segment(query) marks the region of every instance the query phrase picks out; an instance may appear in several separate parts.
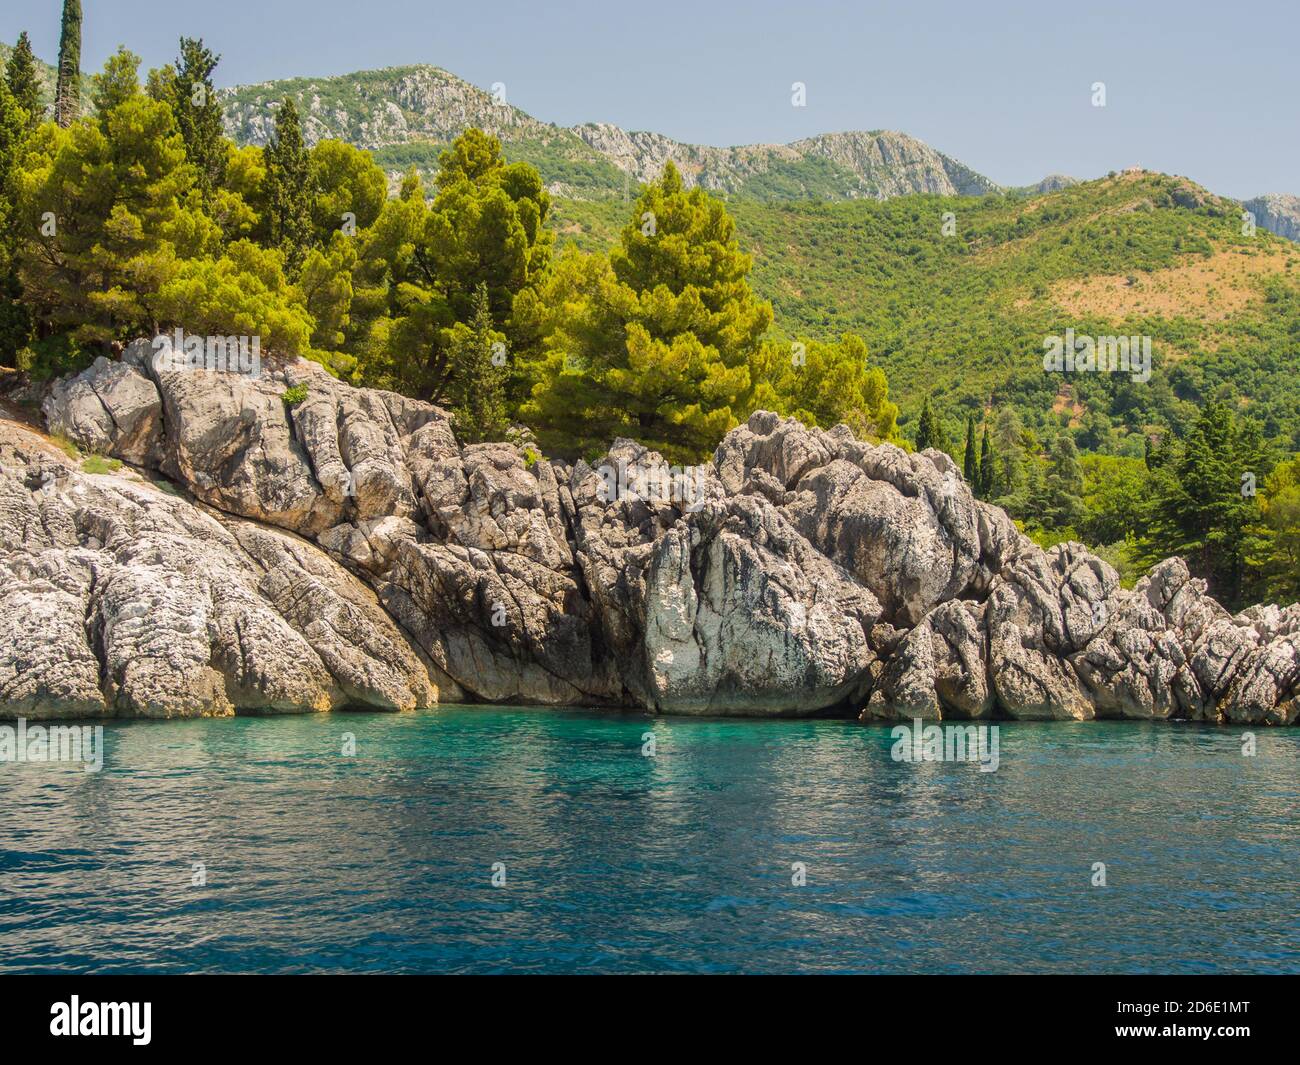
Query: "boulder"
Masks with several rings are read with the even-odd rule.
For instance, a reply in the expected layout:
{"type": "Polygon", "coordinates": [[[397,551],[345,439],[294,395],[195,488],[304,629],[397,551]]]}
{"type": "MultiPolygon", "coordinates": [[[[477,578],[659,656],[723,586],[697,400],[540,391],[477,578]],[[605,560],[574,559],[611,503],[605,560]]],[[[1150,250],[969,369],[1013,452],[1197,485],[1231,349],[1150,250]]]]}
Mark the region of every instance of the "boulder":
{"type": "Polygon", "coordinates": [[[102,356],[82,373],[53,383],[42,405],[42,410],[51,433],[66,437],[86,452],[114,455],[124,461],[139,465],[157,462],[161,457],[162,430],[161,399],[155,386],[143,373],[127,364],[110,360],[102,356]]]}
{"type": "Polygon", "coordinates": [[[678,522],[656,542],[646,570],[641,675],[633,686],[647,706],[668,713],[799,715],[825,709],[847,699],[874,658],[866,635],[882,613],[877,599],[839,567],[816,552],[765,499],[740,497],[710,503],[678,522]]]}

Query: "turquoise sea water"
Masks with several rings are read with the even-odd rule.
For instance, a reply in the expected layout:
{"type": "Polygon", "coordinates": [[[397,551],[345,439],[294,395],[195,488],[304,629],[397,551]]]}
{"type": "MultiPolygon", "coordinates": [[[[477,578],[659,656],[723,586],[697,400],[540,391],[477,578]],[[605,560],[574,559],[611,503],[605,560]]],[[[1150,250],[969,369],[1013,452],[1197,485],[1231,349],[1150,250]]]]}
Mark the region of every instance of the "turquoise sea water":
{"type": "Polygon", "coordinates": [[[105,725],[106,766],[95,775],[71,765],[0,764],[0,971],[915,972],[1300,972],[1300,730],[1257,730],[1258,756],[1242,757],[1242,729],[1126,723],[1001,724],[999,771],[983,774],[972,764],[893,762],[889,729],[844,722],[689,720],[537,709],[447,707],[410,715],[349,714],[105,725]],[[1107,887],[1092,887],[1094,862],[1105,862],[1107,887]],[[642,756],[645,732],[654,732],[656,756],[642,756]],[[806,865],[806,885],[792,884],[795,862],[806,865]],[[492,885],[494,863],[504,863],[505,885],[492,885]],[[355,735],[356,754],[343,755],[345,732],[355,735]],[[204,863],[207,884],[194,885],[195,863],[204,863]]]}

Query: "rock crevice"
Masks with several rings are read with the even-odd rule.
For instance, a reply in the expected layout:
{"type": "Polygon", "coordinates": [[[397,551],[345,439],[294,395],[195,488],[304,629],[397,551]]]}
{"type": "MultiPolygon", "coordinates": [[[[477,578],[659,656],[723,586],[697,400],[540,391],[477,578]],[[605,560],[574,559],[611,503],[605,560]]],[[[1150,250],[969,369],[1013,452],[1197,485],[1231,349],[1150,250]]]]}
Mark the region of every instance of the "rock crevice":
{"type": "Polygon", "coordinates": [[[1174,558],[1125,591],[1112,568],[1076,543],[1041,551],[1000,510],[975,500],[947,455],[858,442],[843,425],[825,432],[761,411],[730,433],[688,483],[656,453],[622,439],[596,464],[545,461],[508,442],[461,446],[444,411],[393,393],[348,387],[303,360],[264,367],[260,378],[202,371],[153,371],[145,341],[50,387],[43,409],[50,432],[131,465],[116,473],[88,473],[40,435],[11,421],[0,425],[0,716],[153,716],[316,711],[345,706],[404,711],[444,700],[631,706],[678,714],[804,715],[849,712],[867,718],[1168,718],[1272,724],[1295,723],[1300,672],[1300,607],[1263,607],[1230,616],[1174,558]],[[283,392],[305,384],[307,398],[289,408],[283,392]]]}

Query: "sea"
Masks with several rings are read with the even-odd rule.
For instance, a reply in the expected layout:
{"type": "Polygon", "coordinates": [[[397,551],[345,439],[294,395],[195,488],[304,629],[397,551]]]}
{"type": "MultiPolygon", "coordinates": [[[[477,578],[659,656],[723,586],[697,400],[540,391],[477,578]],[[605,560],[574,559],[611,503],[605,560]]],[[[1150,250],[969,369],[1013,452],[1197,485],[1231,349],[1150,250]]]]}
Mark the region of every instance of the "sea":
{"type": "Polygon", "coordinates": [[[835,720],[666,718],[618,712],[493,706],[446,706],[408,714],[344,713],[103,724],[102,769],[73,762],[0,762],[0,972],[213,973],[1275,973],[1300,971],[1300,730],[1127,722],[998,723],[996,770],[969,760],[903,760],[893,727],[835,720]]]}

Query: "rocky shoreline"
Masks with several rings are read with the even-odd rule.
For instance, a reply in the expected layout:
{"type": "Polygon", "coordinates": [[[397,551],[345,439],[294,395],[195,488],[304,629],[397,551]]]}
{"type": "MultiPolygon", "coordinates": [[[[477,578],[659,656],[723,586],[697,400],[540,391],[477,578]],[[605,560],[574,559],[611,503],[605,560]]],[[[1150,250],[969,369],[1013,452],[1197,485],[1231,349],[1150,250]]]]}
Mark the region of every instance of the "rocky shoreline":
{"type": "Polygon", "coordinates": [[[1126,591],[1110,566],[1075,543],[1044,551],[1020,534],[1004,511],[975,500],[947,455],[858,442],[844,426],[825,432],[761,411],[722,440],[710,465],[670,472],[658,455],[622,439],[596,464],[550,462],[514,442],[461,446],[441,409],[391,393],[349,387],[304,360],[264,368],[260,376],[154,368],[147,340],[51,387],[42,405],[48,431],[127,466],[71,458],[48,437],[14,420],[0,420],[0,718],[180,717],[311,712],[347,707],[401,712],[445,701],[639,707],[663,714],[838,715],[877,719],[1165,719],[1281,725],[1296,723],[1300,685],[1300,607],[1254,607],[1233,617],[1173,558],[1126,591]],[[306,385],[306,398],[290,407],[283,393],[306,385]]]}

